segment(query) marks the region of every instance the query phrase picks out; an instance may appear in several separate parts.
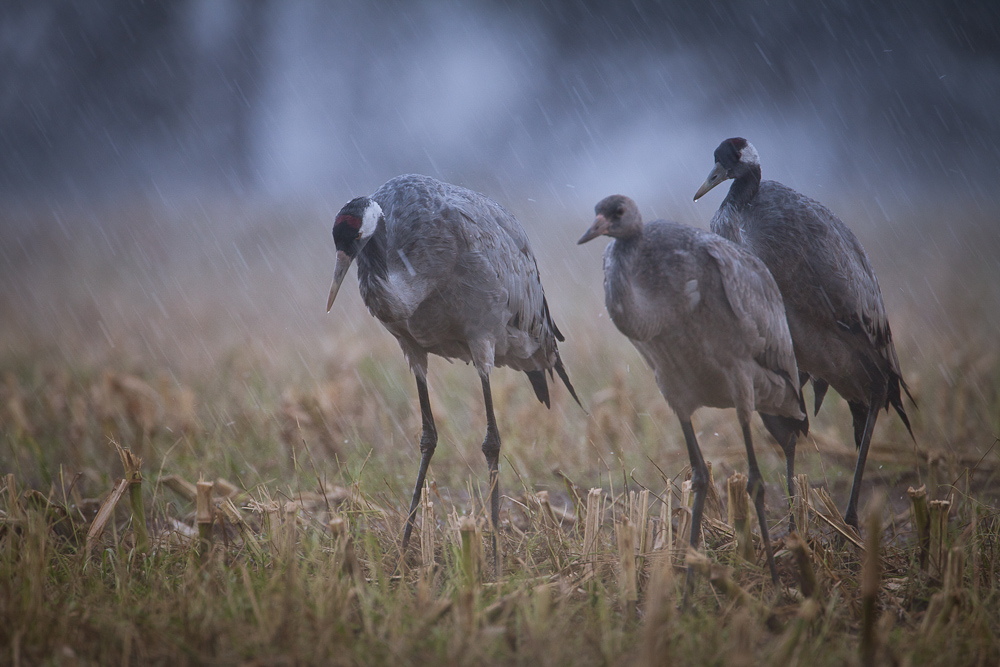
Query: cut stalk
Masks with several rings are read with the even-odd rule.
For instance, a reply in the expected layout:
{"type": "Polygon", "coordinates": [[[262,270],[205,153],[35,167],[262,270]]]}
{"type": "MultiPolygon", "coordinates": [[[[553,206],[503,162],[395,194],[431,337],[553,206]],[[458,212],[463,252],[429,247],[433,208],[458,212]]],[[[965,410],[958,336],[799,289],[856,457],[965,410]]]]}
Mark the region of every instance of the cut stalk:
{"type": "Polygon", "coordinates": [[[159,478],[159,483],[167,487],[186,500],[190,502],[196,501],[197,495],[196,487],[186,480],[177,475],[169,475],[159,478]]]}
{"type": "Polygon", "coordinates": [[[930,543],[930,518],[927,500],[927,493],[925,485],[917,489],[908,487],[908,494],[911,500],[912,514],[912,521],[917,532],[918,542],[918,559],[921,570],[926,572],[928,565],[928,559],[930,543]]]}
{"type": "Polygon", "coordinates": [[[231,497],[239,493],[240,489],[232,483],[220,477],[215,480],[214,485],[214,492],[215,494],[225,498],[231,497]]]}
{"type": "Polygon", "coordinates": [[[97,514],[89,530],[86,539],[86,553],[90,553],[108,521],[113,514],[115,508],[125,491],[128,485],[126,480],[122,479],[117,484],[107,499],[105,500],[97,514]]]}
{"type": "Polygon", "coordinates": [[[458,593],[458,602],[456,609],[459,624],[463,628],[465,636],[471,636],[477,625],[476,605],[479,589],[482,544],[481,535],[474,519],[468,516],[463,516],[459,523],[459,529],[461,544],[460,560],[462,572],[462,586],[458,593]]]}
{"type": "Polygon", "coordinates": [[[798,533],[802,540],[807,542],[809,535],[809,514],[810,504],[809,493],[810,489],[807,474],[796,474],[793,479],[794,496],[793,501],[793,509],[796,527],[798,533]]]}
{"type": "Polygon", "coordinates": [[[8,473],[5,477],[6,486],[8,497],[8,516],[13,519],[20,519],[21,509],[19,498],[19,494],[16,479],[14,473],[8,473]]]}
{"type": "Polygon", "coordinates": [[[930,563],[933,573],[937,576],[943,576],[947,554],[946,542],[951,504],[951,500],[937,500],[929,502],[929,543],[930,563]]]}
{"type": "Polygon", "coordinates": [[[298,503],[291,501],[287,501],[284,506],[284,541],[283,556],[290,562],[295,561],[294,557],[296,552],[297,538],[297,525],[298,503]]]}
{"type": "Polygon", "coordinates": [[[141,554],[148,554],[150,550],[150,542],[147,530],[142,492],[142,476],[141,469],[142,459],[138,456],[133,454],[130,449],[121,447],[116,441],[115,446],[120,457],[125,473],[125,477],[129,485],[130,502],[132,511],[132,524],[135,535],[135,547],[137,552],[141,554]]]}
{"type": "Polygon", "coordinates": [[[351,578],[360,586],[363,581],[361,577],[362,570],[354,549],[352,536],[348,532],[348,522],[341,516],[335,513],[329,520],[328,528],[334,541],[334,564],[340,562],[340,573],[351,578]]]}
{"type": "Polygon", "coordinates": [[[344,518],[339,515],[335,514],[330,518],[328,526],[330,533],[334,540],[338,540],[346,536],[347,528],[344,518]]]}
{"type": "Polygon", "coordinates": [[[142,493],[141,474],[138,478],[129,481],[130,499],[133,518],[133,528],[136,538],[136,549],[138,553],[147,554],[150,552],[150,542],[146,525],[145,518],[144,503],[142,493]]]}
{"type": "Polygon", "coordinates": [[[616,529],[620,563],[621,567],[621,594],[627,618],[631,620],[635,618],[636,608],[638,598],[637,591],[634,527],[628,517],[623,517],[622,521],[616,524],[616,529]]]}
{"type": "Polygon", "coordinates": [[[670,598],[673,569],[670,555],[662,554],[651,559],[651,577],[645,606],[640,659],[639,664],[645,666],[666,664],[670,649],[669,640],[671,634],[670,629],[674,614],[674,606],[670,598]]]}
{"type": "Polygon", "coordinates": [[[229,521],[239,530],[244,544],[251,553],[253,559],[259,563],[263,562],[264,555],[261,547],[249,526],[231,499],[228,499],[220,505],[220,509],[229,521]]]}
{"type": "Polygon", "coordinates": [[[212,528],[214,520],[213,505],[213,483],[200,479],[196,485],[197,500],[196,513],[196,521],[199,533],[198,551],[202,560],[206,559],[212,548],[213,537],[212,528]]]}
{"type": "Polygon", "coordinates": [[[558,532],[559,528],[559,523],[556,519],[550,503],[549,494],[547,490],[537,491],[536,498],[542,518],[542,523],[545,530],[558,532]]]}
{"type": "Polygon", "coordinates": [[[876,631],[878,616],[876,605],[881,576],[880,548],[882,500],[878,498],[871,503],[866,523],[866,537],[861,586],[862,605],[861,630],[859,649],[862,664],[868,666],[876,664],[878,649],[878,635],[876,631]]]}
{"type": "Polygon", "coordinates": [[[598,488],[591,488],[588,493],[583,546],[583,555],[586,573],[592,575],[594,571],[594,563],[596,551],[596,540],[601,525],[603,512],[602,503],[603,497],[602,490],[598,488]]]}
{"type": "Polygon", "coordinates": [[[691,480],[686,480],[681,483],[681,501],[680,499],[681,510],[676,538],[677,541],[676,546],[678,553],[685,553],[690,540],[690,533],[692,518],[692,510],[691,506],[693,502],[692,484],[691,480]]]}
{"type": "Polygon", "coordinates": [[[962,593],[965,565],[965,556],[963,548],[959,546],[955,546],[948,551],[947,562],[944,579],[944,586],[943,588],[945,595],[954,596],[958,596],[962,593]]]}
{"type": "Polygon", "coordinates": [[[645,553],[647,548],[646,545],[647,538],[646,525],[646,517],[648,513],[649,499],[650,494],[648,489],[643,489],[638,495],[633,497],[630,519],[635,532],[634,541],[640,555],[645,553]]]}
{"type": "Polygon", "coordinates": [[[947,625],[951,619],[953,611],[961,604],[963,596],[963,584],[965,561],[963,548],[957,546],[948,551],[946,564],[943,577],[943,589],[933,595],[927,609],[921,629],[924,634],[933,633],[947,625]]]}
{"type": "Polygon", "coordinates": [[[812,562],[812,553],[804,539],[797,532],[792,532],[786,540],[786,547],[792,552],[795,557],[799,572],[800,588],[803,595],[806,599],[814,597],[817,589],[816,577],[812,562]]]}
{"type": "Polygon", "coordinates": [[[730,525],[734,528],[737,545],[737,553],[744,559],[750,562],[755,562],[755,554],[752,539],[749,511],[749,498],[747,492],[747,475],[737,472],[732,475],[727,479],[728,507],[728,517],[730,525]]]}
{"type": "Polygon", "coordinates": [[[461,519],[459,527],[461,542],[461,560],[463,579],[466,588],[471,590],[477,587],[479,576],[478,564],[480,559],[478,552],[481,547],[477,538],[477,527],[473,518],[465,516],[461,519]]]}
{"type": "Polygon", "coordinates": [[[665,543],[668,548],[672,548],[674,535],[672,519],[673,515],[672,508],[672,494],[671,489],[668,489],[666,493],[666,500],[661,509],[661,516],[664,521],[666,534],[665,543]]]}
{"type": "Polygon", "coordinates": [[[272,554],[276,553],[279,549],[280,519],[280,507],[277,501],[269,500],[264,504],[264,515],[267,534],[267,538],[272,554]]]}

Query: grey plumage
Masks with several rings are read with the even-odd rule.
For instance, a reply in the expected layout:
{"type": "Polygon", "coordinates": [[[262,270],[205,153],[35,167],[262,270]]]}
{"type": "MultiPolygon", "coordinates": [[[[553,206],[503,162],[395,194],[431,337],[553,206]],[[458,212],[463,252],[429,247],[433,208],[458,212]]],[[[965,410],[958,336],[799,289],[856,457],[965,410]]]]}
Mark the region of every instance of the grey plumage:
{"type": "MultiPolygon", "coordinates": [[[[735,138],[724,141],[715,152],[716,165],[695,196],[696,200],[727,178],[735,180],[711,223],[711,230],[745,247],[761,259],[769,269],[782,292],[799,369],[813,379],[817,412],[830,385],[849,402],[859,455],[845,520],[857,527],[857,502],[872,432],[880,408],[894,407],[912,436],[912,430],[902,403],[901,390],[910,396],[903,380],[877,278],[863,247],[851,230],[825,206],[779,183],[762,180],[757,150],[743,138],[735,138]]],[[[789,491],[794,468],[795,435],[781,419],[765,418],[765,424],[785,450],[789,491]]]]}
{"type": "Polygon", "coordinates": [[[549,406],[547,375],[555,371],[579,403],[560,358],[556,342],[564,340],[550,315],[535,260],[522,227],[502,206],[482,194],[421,175],[404,175],[389,180],[372,195],[351,200],[339,213],[332,231],[339,257],[328,303],[329,311],[352,260],[357,259],[360,294],[369,311],[395,336],[416,378],[422,419],[421,461],[403,539],[404,549],[408,542],[426,473],[437,439],[426,383],[428,353],[473,363],[480,375],[486,408],[487,432],[482,448],[489,464],[495,559],[500,566],[495,532],[499,515],[498,466],[500,439],[493,412],[489,375],[494,366],[507,366],[526,373],[539,400],[549,406]]]}
{"type": "Polygon", "coordinates": [[[748,455],[749,489],[755,503],[772,577],[777,580],[764,512],[764,490],[753,449],[749,424],[752,411],[758,410],[801,421],[805,419],[796,364],[781,297],[776,284],[760,260],[720,236],[661,219],[644,225],[634,200],[616,194],[597,203],[595,223],[578,242],[584,243],[603,234],[613,237],[604,254],[605,304],[614,324],[632,342],[654,372],[659,390],[680,419],[692,467],[692,480],[695,496],[691,545],[697,547],[709,474],[691,424],[692,413],[700,407],[736,408],[748,455]]]}

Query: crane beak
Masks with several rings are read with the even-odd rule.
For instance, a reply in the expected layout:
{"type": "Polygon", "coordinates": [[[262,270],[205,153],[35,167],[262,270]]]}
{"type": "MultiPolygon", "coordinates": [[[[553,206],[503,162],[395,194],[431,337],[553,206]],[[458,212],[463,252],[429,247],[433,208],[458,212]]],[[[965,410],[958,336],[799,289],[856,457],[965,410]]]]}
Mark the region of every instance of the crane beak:
{"type": "Polygon", "coordinates": [[[694,196],[695,202],[716,186],[727,179],[727,169],[717,162],[715,166],[694,196]]]}
{"type": "Polygon", "coordinates": [[[596,217],[590,229],[578,240],[577,244],[583,244],[607,232],[610,226],[610,222],[604,215],[600,214],[596,216],[596,217]]]}
{"type": "Polygon", "coordinates": [[[337,251],[337,261],[333,281],[330,290],[327,306],[327,312],[330,311],[344,279],[353,260],[348,254],[342,251],[337,251]]]}

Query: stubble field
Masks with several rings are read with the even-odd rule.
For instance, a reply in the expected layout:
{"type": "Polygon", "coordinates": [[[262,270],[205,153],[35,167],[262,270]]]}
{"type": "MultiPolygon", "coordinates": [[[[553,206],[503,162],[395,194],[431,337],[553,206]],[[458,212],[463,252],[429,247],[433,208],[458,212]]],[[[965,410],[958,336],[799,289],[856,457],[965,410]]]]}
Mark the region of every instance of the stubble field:
{"type": "Polygon", "coordinates": [[[336,204],[197,202],[180,208],[148,204],[4,212],[0,273],[0,664],[377,664],[998,664],[1000,651],[1000,230],[982,213],[911,212],[880,227],[857,230],[878,272],[905,377],[919,406],[907,405],[917,441],[911,441],[898,417],[883,413],[875,430],[861,503],[864,526],[859,537],[839,526],[855,459],[848,407],[832,391],[798,451],[797,470],[809,476],[808,535],[789,535],[782,455],[755,419],[754,436],[767,484],[767,507],[782,586],[772,587],[756,538],[753,562],[740,558],[726,481],[746,466],[733,411],[701,410],[694,423],[720,498],[705,533],[706,548],[689,606],[683,611],[686,456],[678,422],[659,395],[648,369],[604,314],[599,244],[572,245],[590,221],[588,210],[546,218],[526,204],[517,212],[534,246],[553,315],[567,338],[560,351],[587,413],[556,385],[550,411],[536,401],[524,376],[502,368],[492,374],[501,449],[503,574],[495,578],[482,499],[487,493],[482,399],[474,369],[433,358],[428,382],[440,438],[429,476],[429,501],[408,552],[400,565],[403,517],[419,459],[415,384],[394,341],[363,309],[351,272],[331,315],[323,307],[334,263],[328,225],[336,204]],[[931,505],[937,530],[922,544],[908,489],[924,487],[931,505]],[[196,511],[195,482],[214,481],[211,525],[196,511]],[[127,485],[118,446],[141,458],[141,484],[127,485]]]}

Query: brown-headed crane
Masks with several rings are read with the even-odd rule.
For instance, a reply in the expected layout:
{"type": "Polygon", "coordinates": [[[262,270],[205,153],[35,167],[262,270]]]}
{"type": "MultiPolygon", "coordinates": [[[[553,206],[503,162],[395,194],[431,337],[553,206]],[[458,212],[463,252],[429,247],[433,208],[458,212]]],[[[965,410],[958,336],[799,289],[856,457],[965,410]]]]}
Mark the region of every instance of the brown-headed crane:
{"type": "Polygon", "coordinates": [[[748,459],[748,491],[754,502],[772,580],[778,581],[764,510],[764,485],[754,453],[750,427],[751,414],[756,410],[803,422],[805,417],[795,360],[779,289],[761,261],[736,245],[711,233],[662,219],[644,224],[634,200],[615,194],[596,204],[594,225],[577,241],[582,244],[604,234],[613,239],[604,252],[605,305],[614,324],[633,344],[652,369],[660,391],[679,418],[691,464],[694,499],[690,544],[697,549],[709,474],[690,418],[699,407],[736,408],[748,459]]]}

